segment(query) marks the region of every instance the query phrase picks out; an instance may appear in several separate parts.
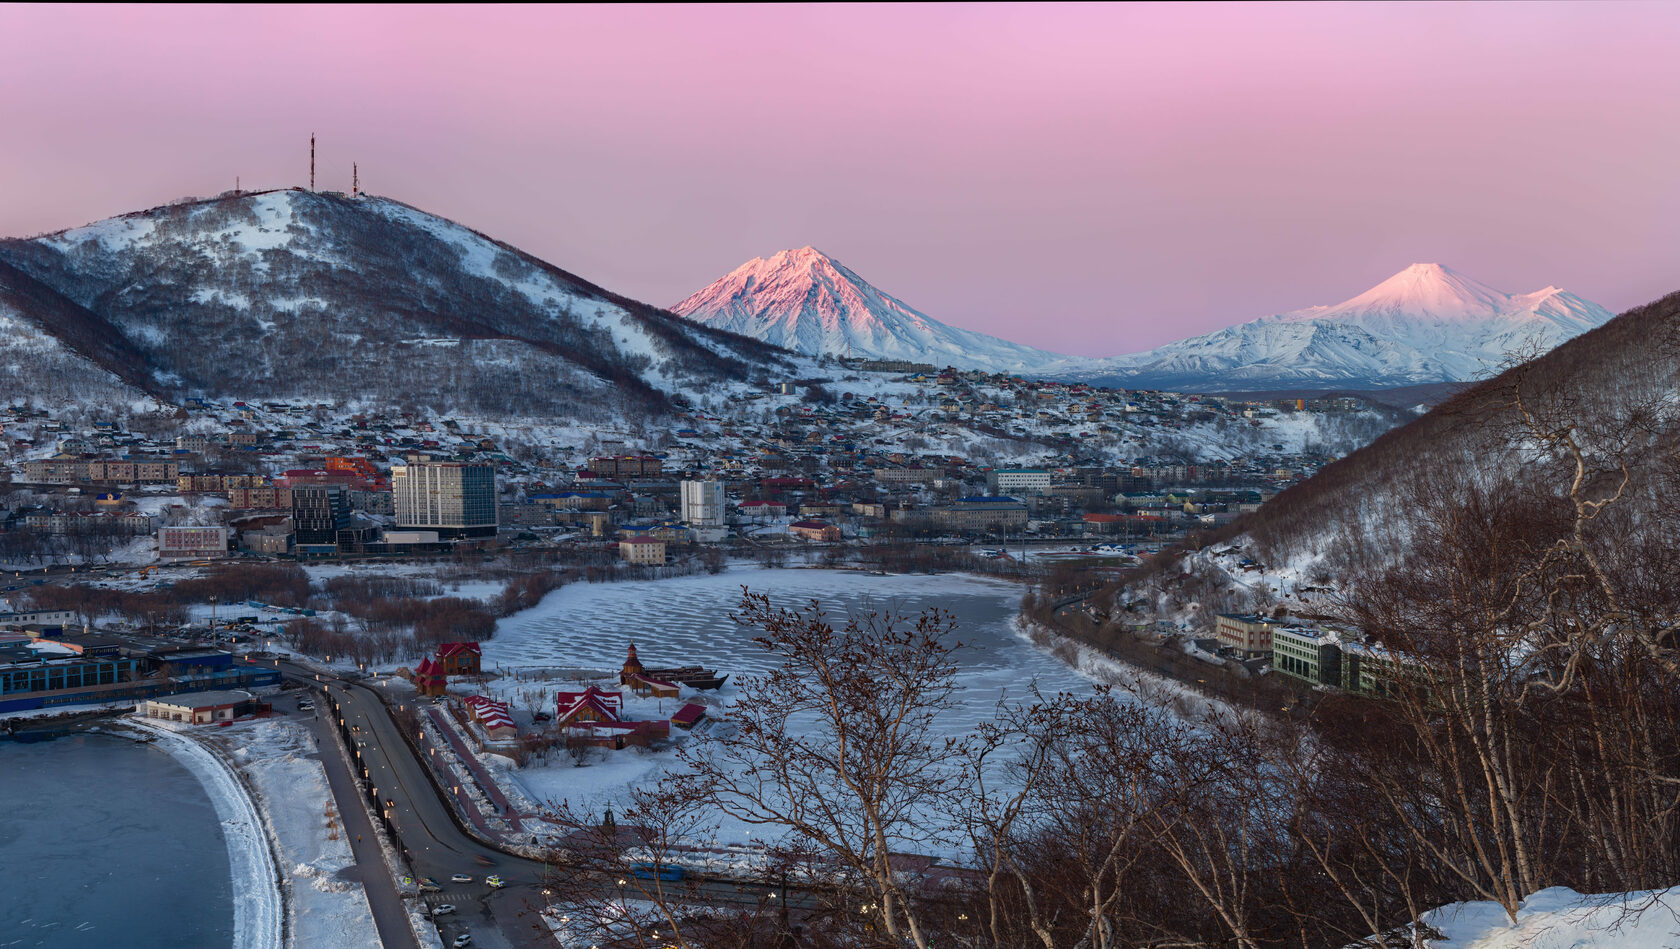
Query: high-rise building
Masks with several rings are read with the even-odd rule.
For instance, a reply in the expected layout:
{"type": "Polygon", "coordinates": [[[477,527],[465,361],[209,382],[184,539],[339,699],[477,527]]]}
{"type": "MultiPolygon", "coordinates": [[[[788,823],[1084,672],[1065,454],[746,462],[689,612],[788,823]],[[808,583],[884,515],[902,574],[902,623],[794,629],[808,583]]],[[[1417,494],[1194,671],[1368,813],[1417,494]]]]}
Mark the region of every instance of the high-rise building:
{"type": "Polygon", "coordinates": [[[681,484],[681,519],[692,527],[724,527],[724,485],[717,481],[683,480],[681,484]]]}
{"type": "Polygon", "coordinates": [[[1048,469],[1028,468],[1002,468],[990,471],[987,475],[989,492],[994,495],[1023,496],[1041,496],[1049,493],[1051,485],[1051,475],[1048,469]]]}
{"type": "Polygon", "coordinates": [[[482,537],[495,535],[498,526],[494,467],[490,464],[449,462],[413,462],[391,468],[396,525],[400,529],[436,530],[441,538],[482,537]]]}
{"type": "Polygon", "coordinates": [[[299,485],[291,489],[295,542],[300,545],[323,544],[337,544],[339,531],[350,526],[351,514],[348,493],[343,486],[335,484],[299,485]]]}

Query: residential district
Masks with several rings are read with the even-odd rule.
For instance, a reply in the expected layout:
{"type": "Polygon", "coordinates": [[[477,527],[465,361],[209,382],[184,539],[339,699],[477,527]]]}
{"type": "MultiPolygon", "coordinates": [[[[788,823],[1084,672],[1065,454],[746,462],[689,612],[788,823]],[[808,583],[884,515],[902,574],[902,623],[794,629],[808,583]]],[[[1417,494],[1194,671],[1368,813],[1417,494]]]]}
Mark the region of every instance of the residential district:
{"type": "MultiPolygon", "coordinates": [[[[593,579],[652,579],[719,570],[731,560],[867,566],[879,551],[961,551],[958,565],[1026,578],[1063,555],[1108,574],[1193,531],[1217,528],[1395,422],[1397,414],[1351,396],[1257,401],[1035,382],[1004,376],[880,366],[837,379],[762,383],[723,412],[684,406],[664,429],[626,423],[619,432],[296,403],[198,401],[106,418],[86,408],[9,407],[0,419],[7,489],[0,497],[0,713],[5,733],[22,741],[53,734],[50,724],[91,705],[178,729],[315,713],[303,685],[325,702],[364,773],[358,778],[400,859],[390,865],[407,903],[423,902],[437,931],[465,946],[473,931],[449,915],[453,893],[436,879],[471,875],[426,850],[477,851],[499,869],[484,882],[541,885],[550,871],[535,846],[558,832],[497,768],[590,749],[663,748],[728,718],[729,699],[717,695],[732,673],[697,664],[644,667],[632,642],[616,677],[573,668],[529,682],[481,668],[478,642],[491,628],[452,626],[408,639],[364,663],[303,646],[297,629],[332,632],[301,599],[284,606],[210,590],[230,570],[346,570],[413,578],[437,567],[535,557],[548,564],[587,564],[593,579]],[[392,702],[401,707],[409,746],[378,737],[392,702]],[[138,596],[118,609],[72,599],[79,592],[138,596]],[[439,796],[374,793],[404,782],[437,787],[439,796]],[[167,618],[146,612],[171,596],[167,618]]],[[[1275,617],[1220,615],[1207,639],[1187,630],[1179,653],[1230,675],[1284,677],[1304,687],[1381,691],[1352,637],[1275,617]]],[[[403,904],[371,884],[366,894],[385,939],[403,904]]],[[[1096,608],[1073,595],[1057,602],[1094,618],[1096,608]]],[[[354,613],[337,590],[333,623],[354,613]]]]}

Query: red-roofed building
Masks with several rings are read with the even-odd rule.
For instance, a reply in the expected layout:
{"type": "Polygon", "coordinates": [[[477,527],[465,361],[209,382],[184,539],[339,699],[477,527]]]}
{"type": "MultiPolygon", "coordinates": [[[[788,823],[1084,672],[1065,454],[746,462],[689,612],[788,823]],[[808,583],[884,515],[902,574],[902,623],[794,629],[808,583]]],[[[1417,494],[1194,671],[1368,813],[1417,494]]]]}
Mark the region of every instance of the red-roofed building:
{"type": "Polygon", "coordinates": [[[446,675],[433,659],[428,658],[422,660],[415,668],[413,672],[413,681],[420,694],[434,697],[444,694],[446,683],[446,675]]]}
{"type": "Polygon", "coordinates": [[[634,642],[629,645],[627,658],[621,669],[621,684],[628,684],[633,678],[641,676],[645,672],[645,668],[639,659],[634,642]]]}
{"type": "Polygon", "coordinates": [[[621,692],[609,692],[591,686],[581,692],[561,691],[556,695],[556,726],[564,728],[573,725],[593,723],[616,723],[622,720],[623,696],[621,692]]]}
{"type": "Polygon", "coordinates": [[[842,533],[839,527],[828,522],[814,519],[808,519],[795,522],[789,525],[788,531],[792,535],[805,540],[824,542],[835,542],[841,539],[842,533]]]}
{"type": "Polygon", "coordinates": [[[512,718],[510,706],[506,703],[490,699],[484,696],[471,696],[464,701],[474,720],[484,729],[486,736],[493,740],[515,739],[518,735],[518,729],[512,718]]]}
{"type": "Polygon", "coordinates": [[[438,665],[446,675],[478,675],[481,670],[481,646],[475,642],[452,642],[440,644],[436,649],[435,658],[438,665]]]}
{"type": "Polygon", "coordinates": [[[670,718],[672,724],[684,729],[693,729],[706,714],[706,707],[699,703],[687,703],[670,718]]]}
{"type": "Polygon", "coordinates": [[[1082,516],[1087,532],[1098,532],[1107,533],[1114,532],[1122,528],[1127,522],[1127,518],[1124,514],[1101,513],[1088,513],[1082,516]]]}

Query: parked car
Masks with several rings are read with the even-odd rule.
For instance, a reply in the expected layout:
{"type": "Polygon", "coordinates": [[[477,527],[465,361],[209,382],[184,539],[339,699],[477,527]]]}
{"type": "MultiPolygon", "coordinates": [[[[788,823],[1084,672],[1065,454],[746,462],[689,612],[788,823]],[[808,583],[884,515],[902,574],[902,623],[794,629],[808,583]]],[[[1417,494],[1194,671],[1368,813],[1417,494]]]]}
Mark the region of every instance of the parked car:
{"type": "Polygon", "coordinates": [[[472,944],[472,937],[470,933],[463,933],[455,937],[452,944],[455,949],[462,949],[472,944]]]}
{"type": "Polygon", "coordinates": [[[461,873],[457,873],[451,876],[451,883],[471,883],[474,878],[470,875],[461,873]]]}

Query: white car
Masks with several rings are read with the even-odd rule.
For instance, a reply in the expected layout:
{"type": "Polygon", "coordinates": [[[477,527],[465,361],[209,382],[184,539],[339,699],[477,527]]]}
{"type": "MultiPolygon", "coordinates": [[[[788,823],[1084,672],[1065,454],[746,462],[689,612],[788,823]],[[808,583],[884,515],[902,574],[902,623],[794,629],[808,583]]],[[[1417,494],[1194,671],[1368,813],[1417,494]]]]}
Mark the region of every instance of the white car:
{"type": "Polygon", "coordinates": [[[432,912],[434,916],[445,915],[451,914],[455,912],[455,906],[451,904],[442,904],[433,908],[432,912]]]}
{"type": "Polygon", "coordinates": [[[468,946],[472,943],[472,937],[470,933],[463,933],[455,937],[452,944],[455,949],[461,949],[468,946]]]}
{"type": "Polygon", "coordinates": [[[485,883],[492,888],[502,888],[505,884],[502,878],[498,875],[491,875],[486,878],[485,883]]]}
{"type": "Polygon", "coordinates": [[[473,880],[473,876],[466,874],[459,873],[452,875],[451,880],[452,883],[471,883],[473,880]]]}

